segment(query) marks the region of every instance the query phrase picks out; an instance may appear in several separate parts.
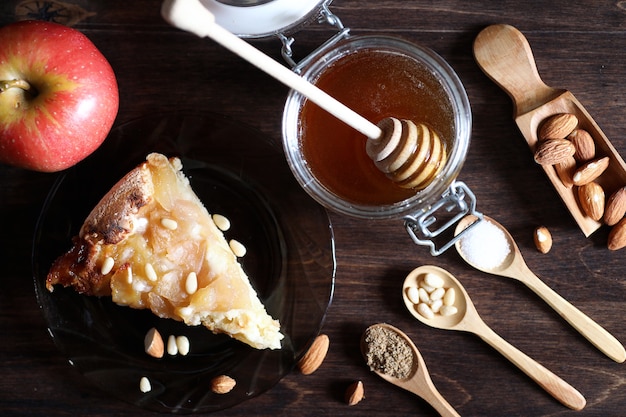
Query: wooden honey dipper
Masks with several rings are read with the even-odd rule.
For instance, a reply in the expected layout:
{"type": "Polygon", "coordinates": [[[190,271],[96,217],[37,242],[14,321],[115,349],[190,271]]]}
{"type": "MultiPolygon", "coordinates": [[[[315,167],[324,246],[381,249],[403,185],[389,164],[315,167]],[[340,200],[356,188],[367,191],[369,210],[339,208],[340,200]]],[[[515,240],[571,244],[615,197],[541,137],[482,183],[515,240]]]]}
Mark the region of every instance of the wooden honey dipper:
{"type": "Polygon", "coordinates": [[[165,0],[162,4],[161,13],[164,19],[173,26],[192,33],[202,38],[209,37],[289,87],[298,92],[340,120],[366,136],[368,140],[366,148],[368,155],[385,175],[402,188],[424,188],[445,164],[446,158],[445,146],[435,131],[423,124],[416,124],[411,121],[388,117],[375,124],[366,119],[297,74],[216,23],[214,15],[198,0],[165,0]]]}

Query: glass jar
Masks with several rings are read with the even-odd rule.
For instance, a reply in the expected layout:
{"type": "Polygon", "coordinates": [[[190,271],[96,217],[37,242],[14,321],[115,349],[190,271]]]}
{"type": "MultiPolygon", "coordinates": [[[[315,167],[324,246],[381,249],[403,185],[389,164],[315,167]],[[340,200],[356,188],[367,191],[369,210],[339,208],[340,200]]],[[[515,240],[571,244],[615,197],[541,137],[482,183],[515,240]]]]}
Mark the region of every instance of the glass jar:
{"type": "MultiPolygon", "coordinates": [[[[374,66],[368,67],[367,55],[390,60],[380,76],[373,81],[378,89],[398,89],[405,93],[404,88],[415,89],[415,104],[409,102],[407,106],[417,108],[434,104],[441,105],[434,112],[446,111],[450,113],[444,125],[434,126],[444,140],[448,158],[438,173],[424,189],[406,190],[402,197],[393,201],[363,202],[336,191],[341,188],[330,183],[338,179],[347,181],[351,170],[359,171],[364,163],[374,164],[366,155],[357,163],[350,161],[351,155],[344,162],[338,161],[337,165],[354,164],[346,171],[337,170],[336,178],[321,180],[322,176],[307,148],[306,141],[323,141],[322,137],[310,137],[319,125],[330,121],[312,120],[307,108],[314,105],[296,91],[290,92],[285,105],[282,122],[283,145],[288,162],[295,177],[306,192],[326,208],[345,215],[366,219],[404,218],[406,229],[416,243],[430,246],[434,255],[440,254],[454,243],[454,238],[437,248],[433,240],[467,214],[481,215],[475,212],[475,198],[465,184],[456,181],[467,155],[470,141],[472,118],[469,100],[460,79],[446,61],[431,50],[394,37],[376,36],[353,36],[345,29],[339,38],[317,50],[294,68],[302,77],[315,84],[333,76],[332,72],[349,65],[347,61],[361,58],[358,65],[352,65],[353,77],[344,75],[336,84],[343,90],[357,91],[345,104],[359,112],[370,112],[362,115],[375,123],[387,116],[412,119],[419,116],[393,114],[395,105],[385,102],[373,105],[377,97],[362,91],[367,75],[362,77],[356,73],[375,72],[374,66]],[[398,59],[408,61],[424,74],[419,75],[411,68],[398,70],[398,77],[406,78],[407,86],[400,86],[394,71],[398,59]],[[453,214],[441,221],[440,210],[453,214]],[[368,101],[362,107],[359,101],[368,101]]],[[[332,158],[340,151],[342,137],[337,137],[321,152],[332,158]]],[[[364,145],[362,151],[354,147],[354,154],[365,153],[364,145]]],[[[337,91],[325,91],[331,95],[343,95],[337,91]]],[[[399,187],[385,178],[389,187],[399,187]]],[[[331,82],[323,87],[335,88],[331,82]]],[[[342,128],[338,125],[328,132],[342,128]]],[[[363,143],[369,139],[361,135],[363,143]]],[[[437,124],[428,120],[429,125],[437,124]]],[[[372,189],[371,193],[381,192],[372,189]]]]}
{"type": "MultiPolygon", "coordinates": [[[[283,146],[292,172],[305,191],[326,208],[349,216],[366,219],[403,219],[406,230],[415,243],[429,246],[432,255],[439,255],[453,245],[462,235],[447,237],[453,225],[469,213],[481,219],[483,215],[475,211],[475,197],[465,184],[456,180],[467,155],[471,131],[471,110],[465,89],[455,72],[441,57],[431,50],[394,37],[376,36],[351,36],[349,28],[345,28],[339,18],[329,10],[330,0],[202,0],[203,4],[216,17],[216,22],[241,38],[257,39],[276,37],[282,42],[281,56],[293,70],[311,82],[316,83],[327,69],[348,57],[366,51],[374,51],[409,60],[427,72],[429,78],[435,80],[450,111],[450,119],[444,133],[447,159],[438,173],[424,188],[407,192],[402,198],[372,204],[356,202],[339,196],[315,175],[302,147],[303,127],[302,112],[306,107],[306,99],[294,91],[289,94],[283,113],[283,146]],[[300,62],[295,62],[292,55],[292,47],[295,40],[291,35],[315,21],[321,24],[329,24],[337,30],[335,34],[300,62]]],[[[374,113],[369,119],[376,124],[383,116],[374,113]]],[[[408,115],[409,120],[416,119],[408,115]]],[[[387,116],[403,116],[393,114],[387,116]]]]}

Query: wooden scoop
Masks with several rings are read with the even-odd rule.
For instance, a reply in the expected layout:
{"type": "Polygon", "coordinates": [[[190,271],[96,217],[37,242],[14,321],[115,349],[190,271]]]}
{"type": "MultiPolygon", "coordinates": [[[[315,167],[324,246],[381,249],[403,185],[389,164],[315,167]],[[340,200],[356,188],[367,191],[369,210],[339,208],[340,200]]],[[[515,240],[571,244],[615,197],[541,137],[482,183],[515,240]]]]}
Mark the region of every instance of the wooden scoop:
{"type": "Polygon", "coordinates": [[[367,152],[379,169],[398,185],[405,188],[424,188],[445,164],[446,158],[445,148],[438,135],[427,126],[393,118],[385,118],[377,125],[366,119],[300,76],[235,35],[217,24],[213,15],[199,0],[166,0],[162,3],[161,14],[167,22],[180,29],[193,33],[202,38],[209,37],[289,87],[298,92],[337,118],[368,137],[367,152]]]}
{"type": "MultiPolygon", "coordinates": [[[[608,169],[596,180],[603,188],[607,196],[626,184],[626,164],[590,115],[569,91],[549,87],[540,79],[529,43],[520,31],[509,25],[500,24],[490,26],[481,31],[474,42],[474,56],[480,68],[512,98],[514,106],[514,117],[518,127],[533,151],[538,143],[537,131],[543,120],[552,115],[560,113],[572,113],[579,119],[579,127],[588,131],[594,139],[598,156],[608,156],[610,160],[608,169]]],[[[588,237],[602,225],[583,213],[577,201],[574,187],[567,187],[562,183],[553,166],[543,166],[544,170],[583,233],[588,237]]]]}

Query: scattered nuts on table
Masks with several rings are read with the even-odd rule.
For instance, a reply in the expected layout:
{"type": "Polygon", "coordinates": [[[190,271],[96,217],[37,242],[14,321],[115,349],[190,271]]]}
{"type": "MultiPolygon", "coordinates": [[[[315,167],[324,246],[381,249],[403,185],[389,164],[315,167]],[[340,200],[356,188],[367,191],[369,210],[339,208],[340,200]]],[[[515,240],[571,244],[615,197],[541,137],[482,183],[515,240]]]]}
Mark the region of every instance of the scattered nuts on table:
{"type": "Polygon", "coordinates": [[[302,374],[307,375],[311,374],[319,368],[323,362],[327,354],[329,347],[329,340],[328,336],[324,334],[320,334],[315,339],[307,351],[297,364],[302,374]]]}
{"type": "Polygon", "coordinates": [[[359,380],[349,385],[346,391],[345,396],[345,401],[349,406],[353,406],[359,403],[364,397],[364,390],[362,381],[359,380]]]}
{"type": "Polygon", "coordinates": [[[552,246],[553,240],[550,231],[544,226],[540,226],[535,229],[534,234],[534,242],[536,247],[540,252],[545,254],[549,252],[552,246]]]}

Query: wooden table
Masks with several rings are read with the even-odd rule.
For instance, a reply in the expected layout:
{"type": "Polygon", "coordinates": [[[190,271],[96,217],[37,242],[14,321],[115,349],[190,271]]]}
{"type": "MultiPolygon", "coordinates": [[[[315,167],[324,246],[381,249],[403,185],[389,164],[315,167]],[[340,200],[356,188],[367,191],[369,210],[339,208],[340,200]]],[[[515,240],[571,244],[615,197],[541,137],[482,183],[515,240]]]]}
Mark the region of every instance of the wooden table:
{"type": "MultiPolygon", "coordinates": [[[[425,248],[414,245],[398,221],[361,221],[331,213],[336,242],[337,268],[335,294],[322,330],[331,338],[330,352],[320,370],[307,377],[294,370],[266,393],[218,414],[226,416],[263,415],[317,416],[326,415],[437,415],[426,402],[383,381],[366,368],[359,351],[359,338],[366,327],[377,322],[387,322],[404,330],[418,345],[437,387],[462,416],[621,416],[626,408],[625,367],[606,358],[522,284],[471,270],[453,250],[434,259],[425,248]],[[495,351],[474,335],[430,329],[412,319],[398,297],[404,276],[416,266],[433,263],[449,270],[463,282],[485,321],[500,335],[577,388],[587,399],[587,407],[578,413],[562,406],[495,351]],[[354,380],[364,381],[366,399],[351,408],[342,401],[346,387],[354,380]]],[[[513,122],[511,102],[505,94],[482,73],[472,58],[472,40],[484,26],[495,23],[511,23],[526,35],[534,51],[540,74],[548,86],[569,88],[588,109],[622,155],[626,155],[625,116],[626,2],[572,1],[558,7],[540,0],[509,2],[474,1],[336,0],[331,8],[355,34],[391,34],[434,49],[451,64],[465,85],[473,108],[473,140],[460,178],[476,193],[479,210],[501,221],[515,237],[531,269],[563,296],[625,343],[626,333],[623,315],[626,292],[624,251],[610,252],[606,247],[608,231],[605,227],[588,238],[583,236],[537,165],[513,122]],[[552,232],[555,244],[549,254],[538,253],[531,240],[534,227],[545,224],[552,232]]],[[[244,122],[279,140],[282,108],[288,89],[214,43],[171,28],[159,16],[159,0],[65,0],[91,13],[73,25],[90,37],[110,61],[118,77],[121,102],[116,125],[144,115],[173,109],[214,111],[244,122]]],[[[2,287],[0,294],[0,364],[0,409],[5,416],[133,416],[153,414],[116,400],[89,385],[55,348],[34,295],[30,263],[32,238],[37,216],[55,176],[0,166],[0,195],[2,287]]],[[[303,56],[333,33],[328,27],[313,25],[296,35],[295,54],[303,56]]],[[[26,2],[36,9],[55,2],[7,0],[0,5],[0,23],[5,24],[22,16],[26,2]]],[[[280,59],[278,39],[255,42],[262,49],[280,59]]]]}

